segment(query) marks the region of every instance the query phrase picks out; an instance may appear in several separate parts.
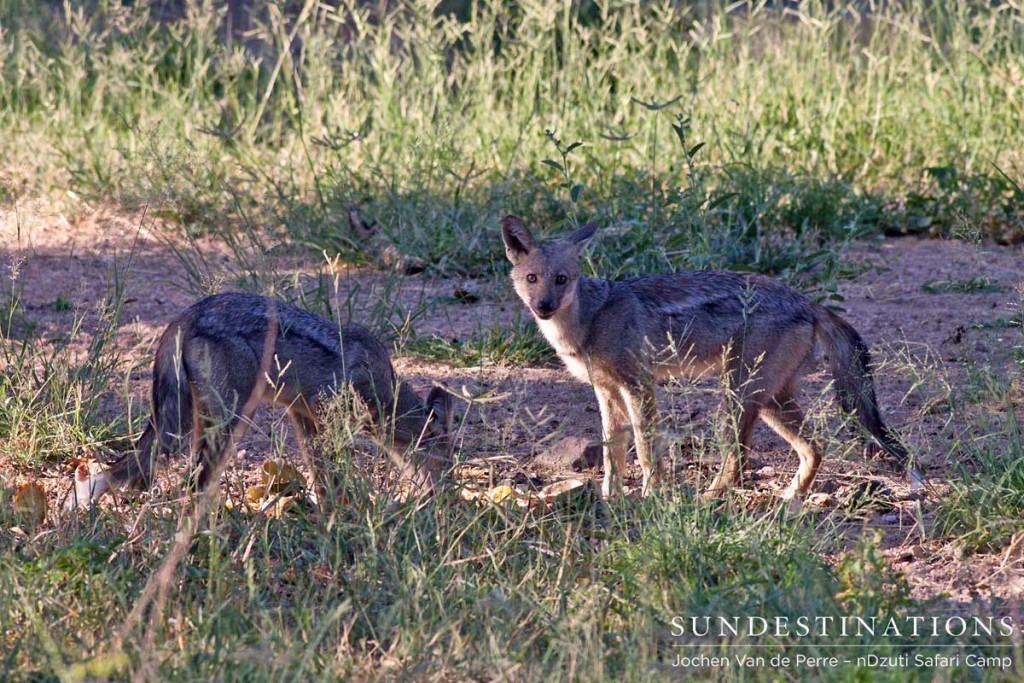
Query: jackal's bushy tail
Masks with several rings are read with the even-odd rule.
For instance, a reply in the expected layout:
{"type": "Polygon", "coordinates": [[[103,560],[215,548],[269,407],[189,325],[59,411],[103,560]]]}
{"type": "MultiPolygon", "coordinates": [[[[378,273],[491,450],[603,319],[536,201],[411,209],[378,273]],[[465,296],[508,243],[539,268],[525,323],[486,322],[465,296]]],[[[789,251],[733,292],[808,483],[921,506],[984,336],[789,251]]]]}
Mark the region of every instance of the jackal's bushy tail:
{"type": "Polygon", "coordinates": [[[869,350],[857,331],[848,322],[823,307],[816,323],[816,332],[826,351],[837,394],[843,409],[856,416],[863,427],[874,440],[875,444],[906,467],[912,484],[919,484],[924,479],[919,469],[912,463],[909,453],[897,437],[885,426],[878,407],[871,370],[871,363],[869,350]]]}
{"type": "Polygon", "coordinates": [[[161,339],[154,362],[152,392],[152,405],[149,423],[135,445],[135,449],[124,454],[113,463],[108,471],[112,483],[143,489],[148,488],[152,482],[154,461],[159,454],[175,454],[183,448],[191,429],[193,413],[191,392],[177,336],[169,330],[161,339]]]}

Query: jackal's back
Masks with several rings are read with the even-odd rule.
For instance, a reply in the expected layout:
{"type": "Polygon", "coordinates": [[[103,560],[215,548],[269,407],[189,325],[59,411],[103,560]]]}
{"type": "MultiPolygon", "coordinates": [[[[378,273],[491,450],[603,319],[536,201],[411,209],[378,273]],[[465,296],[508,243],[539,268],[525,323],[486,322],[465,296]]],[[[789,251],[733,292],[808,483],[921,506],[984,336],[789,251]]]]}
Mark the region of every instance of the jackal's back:
{"type": "MultiPolygon", "coordinates": [[[[300,396],[312,397],[322,391],[330,392],[343,383],[351,384],[368,404],[390,401],[395,379],[387,348],[366,328],[355,324],[339,326],[334,322],[283,302],[257,295],[238,293],[226,293],[204,298],[185,311],[171,326],[182,330],[186,346],[199,347],[212,344],[229,357],[257,361],[262,367],[267,346],[267,331],[276,333],[271,345],[272,363],[264,370],[278,392],[277,401],[289,402],[300,396]]],[[[255,383],[264,377],[252,377],[255,383]]]]}
{"type": "Polygon", "coordinates": [[[581,336],[580,352],[593,359],[611,355],[611,362],[619,366],[632,364],[626,356],[638,352],[668,366],[665,371],[676,372],[682,364],[696,372],[721,363],[724,349],[729,348],[731,354],[743,356],[753,355],[784,342],[793,334],[808,338],[812,335],[817,306],[801,293],[776,280],[755,274],[711,270],[676,273],[617,281],[582,278],[579,287],[580,321],[586,329],[581,336]]]}

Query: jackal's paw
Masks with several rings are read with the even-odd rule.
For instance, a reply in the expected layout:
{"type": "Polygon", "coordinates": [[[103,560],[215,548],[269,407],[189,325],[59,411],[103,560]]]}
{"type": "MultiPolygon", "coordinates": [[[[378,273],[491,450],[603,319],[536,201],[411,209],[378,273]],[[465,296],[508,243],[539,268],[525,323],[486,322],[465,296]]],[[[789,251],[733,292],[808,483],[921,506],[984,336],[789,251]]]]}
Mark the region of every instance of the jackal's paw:
{"type": "Polygon", "coordinates": [[[611,500],[618,497],[628,497],[628,492],[624,484],[621,480],[610,481],[606,479],[602,482],[601,491],[601,496],[602,500],[611,500]]]}
{"type": "Polygon", "coordinates": [[[802,510],[804,501],[802,497],[796,496],[792,496],[788,497],[784,495],[783,497],[783,501],[785,505],[785,515],[791,517],[798,515],[802,510]]]}
{"type": "Polygon", "coordinates": [[[907,477],[911,494],[923,497],[927,489],[926,478],[922,469],[916,465],[910,465],[907,469],[907,477]]]}
{"type": "Polygon", "coordinates": [[[727,492],[740,485],[740,478],[735,475],[725,474],[719,473],[712,481],[708,488],[703,495],[705,500],[711,500],[724,497],[727,492]]]}
{"type": "Polygon", "coordinates": [[[701,494],[701,499],[706,502],[715,502],[724,499],[727,493],[731,487],[725,486],[715,486],[714,484],[701,494]]]}

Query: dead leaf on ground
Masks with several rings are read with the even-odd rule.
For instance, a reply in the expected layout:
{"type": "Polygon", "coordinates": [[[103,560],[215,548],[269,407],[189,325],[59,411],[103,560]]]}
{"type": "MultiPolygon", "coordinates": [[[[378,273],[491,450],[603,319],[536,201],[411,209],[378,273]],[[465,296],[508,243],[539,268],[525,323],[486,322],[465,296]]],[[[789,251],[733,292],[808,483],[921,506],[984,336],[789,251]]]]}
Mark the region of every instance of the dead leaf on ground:
{"type": "Polygon", "coordinates": [[[553,483],[533,492],[528,492],[508,484],[503,484],[487,489],[478,489],[471,487],[463,487],[460,492],[463,499],[469,501],[474,501],[478,503],[499,505],[514,502],[518,507],[525,508],[546,507],[558,501],[568,501],[585,495],[592,492],[592,486],[590,480],[568,479],[553,483]]]}
{"type": "MultiPolygon", "coordinates": [[[[290,464],[267,460],[261,467],[262,484],[248,487],[244,495],[245,507],[250,511],[260,513],[270,518],[280,518],[297,504],[306,503],[315,504],[315,500],[308,490],[306,479],[299,470],[290,464]]],[[[233,506],[228,500],[227,506],[230,510],[233,506]]]]}
{"type": "Polygon", "coordinates": [[[267,494],[278,494],[293,493],[306,488],[306,481],[302,474],[292,465],[275,461],[266,461],[261,468],[261,478],[267,494]]]}
{"type": "Polygon", "coordinates": [[[15,492],[13,500],[14,508],[23,523],[32,527],[41,525],[45,520],[48,508],[45,491],[38,482],[34,481],[20,485],[15,492]]]}

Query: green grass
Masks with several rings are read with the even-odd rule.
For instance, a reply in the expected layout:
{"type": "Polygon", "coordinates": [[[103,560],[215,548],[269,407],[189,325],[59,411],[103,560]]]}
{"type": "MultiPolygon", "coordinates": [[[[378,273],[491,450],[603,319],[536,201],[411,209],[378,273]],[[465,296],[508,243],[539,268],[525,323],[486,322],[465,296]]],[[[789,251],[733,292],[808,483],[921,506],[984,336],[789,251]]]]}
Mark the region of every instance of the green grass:
{"type": "Polygon", "coordinates": [[[940,511],[940,531],[954,538],[968,552],[1002,550],[1013,541],[1019,530],[1019,519],[1024,510],[1024,439],[1008,388],[997,383],[985,392],[987,411],[975,424],[976,433],[963,440],[961,447],[966,451],[959,478],[954,480],[952,494],[944,499],[940,511]]]}
{"type": "MultiPolygon", "coordinates": [[[[66,675],[74,666],[111,666],[123,673],[147,660],[157,677],[263,680],[409,676],[414,678],[611,679],[641,680],[672,675],[666,664],[677,650],[715,652],[718,645],[687,644],[669,632],[672,617],[693,615],[764,616],[812,614],[833,617],[863,608],[883,617],[907,602],[906,589],[865,544],[835,571],[822,562],[816,534],[769,517],[734,512],[723,516],[681,499],[536,513],[501,507],[478,508],[443,498],[422,508],[404,507],[390,512],[360,496],[348,507],[278,520],[221,511],[200,520],[200,530],[183,557],[164,620],[129,625],[123,657],[110,647],[109,634],[119,631],[154,562],[172,543],[176,512],[148,515],[146,538],[127,538],[120,516],[107,513],[62,524],[55,533],[28,544],[6,536],[0,542],[0,605],[18,629],[6,633],[7,669],[23,675],[66,675]],[[155,646],[138,651],[147,629],[155,629],[155,646]]],[[[888,651],[891,644],[880,638],[863,642],[866,651],[888,651]]],[[[739,639],[735,654],[758,652],[739,639]]],[[[831,673],[823,678],[840,681],[850,674],[831,673]]]]}
{"type": "MultiPolygon", "coordinates": [[[[70,215],[108,204],[160,218],[186,287],[196,295],[227,286],[275,294],[337,320],[363,322],[405,352],[466,367],[548,365],[554,355],[529,321],[482,325],[466,339],[424,337],[415,330],[430,308],[423,277],[503,278],[506,264],[497,228],[502,215],[517,212],[546,237],[593,218],[602,226],[584,265],[588,272],[614,278],[687,268],[725,267],[777,274],[821,300],[838,298],[835,281],[855,271],[842,257],[849,242],[871,236],[917,234],[1019,243],[1022,221],[1024,15],[1019,6],[909,0],[859,12],[841,3],[745,3],[525,2],[253,3],[255,20],[228,38],[224,3],[42,3],[0,0],[0,209],[43,198],[70,215]],[[366,273],[340,280],[340,265],[379,264],[382,244],[426,263],[426,274],[366,273]],[[382,228],[371,245],[348,224],[351,205],[382,228]],[[313,276],[290,269],[293,258],[328,257],[313,276]],[[234,256],[227,268],[200,238],[218,238],[234,256]]],[[[74,516],[55,513],[39,532],[20,528],[7,473],[0,475],[0,679],[33,680],[148,677],[175,680],[644,680],[681,678],[669,664],[677,654],[794,654],[793,642],[682,642],[671,633],[677,616],[879,616],[913,612],[945,614],[946,603],[917,600],[881,553],[884,542],[834,513],[783,519],[771,508],[699,505],[688,490],[662,491],[652,499],[535,511],[470,505],[448,490],[433,502],[397,504],[336,445],[340,504],[271,519],[219,507],[196,518],[167,496],[74,516]],[[169,580],[151,581],[177,551],[169,580]]],[[[68,325],[54,332],[29,315],[16,262],[7,263],[0,291],[0,456],[25,472],[41,472],[87,450],[124,446],[141,421],[128,396],[126,365],[115,342],[131,260],[116,266],[98,325],[86,336],[83,326],[96,307],[73,307],[62,293],[45,305],[68,325]]],[[[956,540],[969,552],[1003,551],[1013,541],[1024,504],[1024,462],[1012,380],[977,379],[934,405],[969,420],[952,449],[965,460],[963,475],[939,505],[931,539],[956,540]]],[[[1014,670],[821,668],[816,670],[688,671],[703,679],[934,680],[1017,680],[1021,664],[1014,670]]],[[[938,293],[995,292],[996,282],[975,278],[922,284],[938,293]]],[[[871,654],[899,654],[907,640],[871,636],[857,642],[871,654]]],[[[941,652],[979,652],[986,643],[941,642],[941,652]]],[[[833,640],[820,638],[802,652],[831,655],[833,640]]],[[[922,370],[913,387],[945,382],[922,370]]],[[[1019,311],[990,325],[1020,326],[1019,311]]]]}
{"type": "Polygon", "coordinates": [[[975,323],[971,326],[976,329],[994,329],[998,330],[1012,328],[1019,328],[1024,327],[1024,317],[1019,316],[1007,317],[1003,316],[993,320],[975,323]]]}
{"type": "MultiPolygon", "coordinates": [[[[34,466],[61,461],[80,455],[82,450],[116,440],[123,429],[123,420],[109,415],[103,406],[122,370],[122,358],[113,340],[121,321],[124,278],[131,269],[132,254],[125,259],[115,261],[108,293],[104,300],[95,303],[92,312],[94,329],[87,335],[83,333],[85,313],[76,313],[66,329],[50,334],[28,319],[23,298],[23,283],[18,276],[19,265],[8,263],[9,272],[0,281],[0,383],[0,455],[9,461],[34,466]]],[[[64,308],[51,303],[50,308],[64,312],[64,308]]]]}
{"type": "Polygon", "coordinates": [[[952,293],[975,294],[1003,293],[1007,290],[1000,284],[986,277],[975,277],[967,279],[950,279],[939,281],[930,280],[922,284],[922,289],[932,294],[952,293]]]}
{"type": "Polygon", "coordinates": [[[519,313],[510,325],[495,323],[487,328],[480,328],[467,339],[448,339],[441,337],[428,337],[412,339],[405,346],[404,351],[427,359],[442,361],[464,367],[490,365],[509,366],[524,365],[528,366],[547,365],[557,362],[557,355],[530,320],[519,313]]]}
{"type": "Polygon", "coordinates": [[[783,15],[757,2],[731,9],[715,2],[681,8],[610,0],[555,6],[548,3],[452,2],[455,13],[434,12],[430,3],[398,3],[382,14],[368,4],[281,15],[280,9],[259,10],[246,40],[224,41],[222,20],[207,10],[150,21],[146,4],[123,8],[103,3],[65,16],[60,8],[9,0],[0,3],[3,35],[0,129],[10,185],[144,205],[193,229],[224,231],[233,225],[276,242],[353,252],[344,207],[361,202],[400,249],[451,273],[489,272],[501,259],[493,228],[502,214],[514,211],[548,227],[593,217],[623,231],[613,250],[597,248],[594,267],[635,273],[684,265],[738,265],[782,273],[824,244],[878,230],[1019,238],[1021,152],[1019,62],[1024,36],[1019,8],[980,9],[967,2],[885,4],[866,14],[805,1],[783,15]],[[563,160],[552,139],[580,145],[563,160]],[[674,128],[685,120],[685,138],[674,128]]]}
{"type": "MultiPolygon", "coordinates": [[[[776,515],[732,510],[723,514],[679,497],[536,512],[501,506],[477,508],[446,496],[422,506],[389,507],[365,496],[365,473],[348,471],[344,492],[351,504],[312,513],[299,510],[279,521],[234,511],[217,511],[198,520],[199,532],[187,546],[161,619],[133,621],[129,613],[157,559],[170,553],[180,506],[146,514],[147,535],[126,536],[124,513],[106,512],[61,522],[53,532],[28,542],[15,536],[0,537],[0,606],[16,628],[5,632],[4,674],[82,680],[83,672],[109,670],[118,678],[145,665],[157,679],[322,680],[405,677],[435,680],[506,677],[515,680],[670,680],[681,673],[670,666],[677,655],[771,656],[801,642],[801,655],[828,654],[830,638],[710,639],[673,634],[675,617],[789,617],[896,616],[912,604],[905,582],[884,563],[875,537],[868,533],[832,567],[821,559],[835,538],[827,521],[813,528],[806,519],[783,524],[776,515]],[[123,650],[110,646],[113,633],[125,638],[123,650]]],[[[802,672],[818,680],[930,680],[928,668],[889,672],[847,666],[802,672]]],[[[906,639],[864,635],[850,654],[899,654],[906,639]]],[[[931,642],[940,652],[998,652],[954,647],[942,638],[931,642]]],[[[771,680],[771,669],[751,672],[753,680],[771,680]]],[[[706,679],[733,678],[705,668],[706,679]]]]}

